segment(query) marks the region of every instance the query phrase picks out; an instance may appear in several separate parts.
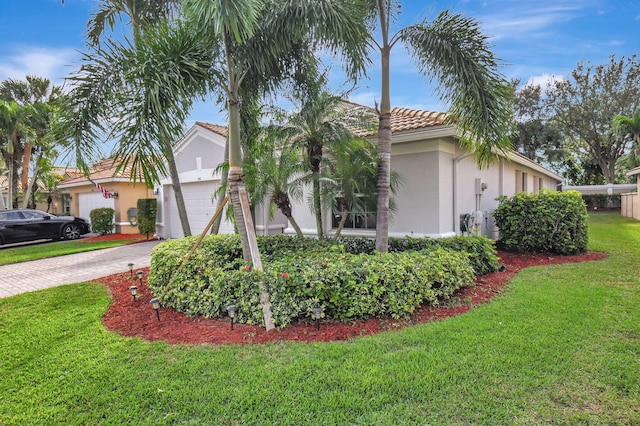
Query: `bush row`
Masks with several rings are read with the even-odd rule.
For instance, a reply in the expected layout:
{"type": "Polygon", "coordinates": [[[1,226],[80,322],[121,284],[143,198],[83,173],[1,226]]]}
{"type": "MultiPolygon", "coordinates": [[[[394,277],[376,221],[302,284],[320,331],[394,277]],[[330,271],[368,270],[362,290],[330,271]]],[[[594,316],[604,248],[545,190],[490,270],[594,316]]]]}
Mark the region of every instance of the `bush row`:
{"type": "Polygon", "coordinates": [[[510,198],[500,197],[500,203],[493,214],[496,224],[499,228],[500,242],[506,249],[521,252],[546,252],[566,255],[582,253],[587,250],[588,236],[587,211],[580,192],[574,191],[560,192],[544,190],[537,194],[520,193],[510,198]]]}
{"type": "Polygon", "coordinates": [[[325,316],[340,320],[364,319],[371,317],[403,318],[408,316],[423,303],[435,304],[451,296],[454,291],[472,283],[474,275],[468,255],[438,247],[428,251],[383,254],[375,256],[346,253],[343,247],[335,246],[327,251],[306,252],[303,256],[297,253],[264,262],[264,271],[257,271],[236,258],[231,262],[223,261],[227,256],[208,248],[223,246],[233,239],[228,236],[207,236],[201,247],[179,272],[175,272],[180,262],[191,246],[192,237],[159,244],[153,251],[149,284],[154,295],[159,298],[163,306],[172,307],[191,316],[222,317],[226,315],[226,307],[231,304],[237,305],[237,322],[249,324],[263,324],[263,316],[258,293],[257,283],[262,280],[270,293],[273,321],[280,328],[294,321],[311,316],[313,306],[323,306],[325,316]]]}

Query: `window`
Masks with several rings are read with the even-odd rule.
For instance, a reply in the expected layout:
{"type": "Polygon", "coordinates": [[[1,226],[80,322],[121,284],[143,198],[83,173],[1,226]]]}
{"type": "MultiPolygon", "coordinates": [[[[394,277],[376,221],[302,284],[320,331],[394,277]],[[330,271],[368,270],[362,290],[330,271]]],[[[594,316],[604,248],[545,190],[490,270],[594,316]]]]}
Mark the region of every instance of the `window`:
{"type": "Polygon", "coordinates": [[[522,184],[520,191],[525,192],[527,191],[527,184],[528,174],[524,172],[522,172],[521,182],[522,184]]]}
{"type": "MultiPolygon", "coordinates": [[[[376,230],[376,221],[375,206],[365,207],[365,211],[351,212],[349,213],[344,225],[343,230],[360,230],[364,229],[371,230],[376,230]]],[[[342,219],[342,207],[344,202],[342,198],[336,198],[336,205],[338,208],[332,216],[332,228],[336,230],[339,226],[342,219]]]]}

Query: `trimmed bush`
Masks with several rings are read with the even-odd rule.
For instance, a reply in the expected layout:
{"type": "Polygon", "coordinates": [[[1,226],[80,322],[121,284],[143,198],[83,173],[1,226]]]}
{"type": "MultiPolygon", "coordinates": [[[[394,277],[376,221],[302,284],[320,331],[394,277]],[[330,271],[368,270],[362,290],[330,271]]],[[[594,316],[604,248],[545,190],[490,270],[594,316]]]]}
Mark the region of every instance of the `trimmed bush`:
{"type": "Polygon", "coordinates": [[[111,208],[98,208],[90,211],[90,216],[91,226],[92,232],[98,233],[101,235],[109,234],[113,231],[115,227],[114,222],[114,216],[115,210],[111,208]]]}
{"type": "Polygon", "coordinates": [[[149,238],[149,234],[155,233],[156,226],[157,200],[154,198],[137,199],[137,225],[138,229],[141,234],[146,234],[148,240],[149,238]]]}
{"type": "MultiPolygon", "coordinates": [[[[234,236],[207,236],[198,250],[179,272],[175,272],[194,241],[193,237],[165,242],[155,247],[152,254],[149,284],[153,293],[164,306],[175,308],[191,316],[224,317],[229,304],[237,305],[237,322],[251,324],[264,324],[257,284],[262,279],[272,296],[271,304],[274,322],[280,328],[296,320],[311,317],[311,307],[318,305],[323,307],[326,316],[343,321],[375,317],[407,318],[422,303],[436,304],[452,295],[457,289],[472,284],[474,275],[468,255],[437,247],[428,251],[415,251],[382,255],[350,254],[341,246],[334,246],[327,250],[291,251],[286,255],[273,256],[273,252],[264,254],[264,271],[257,271],[242,262],[241,250],[237,250],[234,236]],[[238,257],[234,258],[219,247],[229,247],[238,257]]],[[[285,237],[293,240],[293,244],[307,244],[300,239],[285,237]]],[[[286,240],[278,238],[278,242],[285,244],[286,240]]]]}
{"type": "Polygon", "coordinates": [[[499,228],[500,243],[505,249],[520,252],[532,252],[553,253],[566,255],[582,253],[587,250],[588,237],[587,233],[588,227],[587,222],[588,216],[585,204],[580,193],[576,191],[559,192],[544,190],[537,194],[520,193],[510,198],[501,197],[499,206],[493,213],[496,224],[499,228]]]}

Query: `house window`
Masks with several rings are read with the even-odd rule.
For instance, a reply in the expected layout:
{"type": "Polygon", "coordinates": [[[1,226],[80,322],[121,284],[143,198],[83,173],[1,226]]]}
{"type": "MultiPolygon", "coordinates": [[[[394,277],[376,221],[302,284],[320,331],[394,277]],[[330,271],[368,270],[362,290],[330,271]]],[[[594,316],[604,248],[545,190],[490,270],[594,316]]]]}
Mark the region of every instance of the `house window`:
{"type": "Polygon", "coordinates": [[[528,174],[524,172],[522,172],[521,177],[521,186],[520,191],[525,192],[527,191],[527,184],[528,174]]]}
{"type": "Polygon", "coordinates": [[[544,183],[542,178],[538,178],[538,186],[539,190],[542,190],[544,187],[544,183]]]}
{"type": "MultiPolygon", "coordinates": [[[[371,206],[369,207],[365,207],[365,211],[351,212],[349,213],[344,225],[343,230],[376,230],[376,218],[375,207],[371,206]]],[[[343,202],[340,198],[336,198],[336,205],[338,208],[332,216],[332,228],[336,230],[339,226],[342,219],[342,209],[341,207],[343,202]]]]}

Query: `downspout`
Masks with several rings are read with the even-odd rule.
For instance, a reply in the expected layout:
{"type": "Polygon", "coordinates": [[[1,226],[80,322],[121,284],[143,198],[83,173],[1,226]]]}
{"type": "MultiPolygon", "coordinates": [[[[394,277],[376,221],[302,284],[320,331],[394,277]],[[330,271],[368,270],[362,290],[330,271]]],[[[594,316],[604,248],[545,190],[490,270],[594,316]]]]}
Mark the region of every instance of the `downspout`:
{"type": "Polygon", "coordinates": [[[458,197],[459,193],[458,188],[458,172],[457,174],[458,163],[462,160],[474,154],[470,152],[465,152],[453,158],[453,225],[454,233],[458,234],[459,230],[459,208],[458,197]]]}

